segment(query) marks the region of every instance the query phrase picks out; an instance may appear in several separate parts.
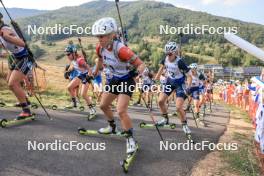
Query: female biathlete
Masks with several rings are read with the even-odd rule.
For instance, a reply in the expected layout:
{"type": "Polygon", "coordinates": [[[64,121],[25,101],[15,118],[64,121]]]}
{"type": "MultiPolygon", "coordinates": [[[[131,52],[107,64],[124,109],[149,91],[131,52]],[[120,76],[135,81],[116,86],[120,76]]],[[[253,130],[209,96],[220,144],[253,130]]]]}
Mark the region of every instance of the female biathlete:
{"type": "Polygon", "coordinates": [[[141,90],[143,95],[142,95],[144,99],[147,104],[148,107],[152,108],[152,86],[154,82],[152,79],[153,79],[153,74],[151,73],[150,72],[148,68],[145,68],[144,72],[143,73],[141,79],[142,77],[142,88],[141,90]]]}
{"type": "Polygon", "coordinates": [[[192,84],[190,88],[190,90],[191,94],[190,99],[193,100],[194,107],[193,114],[194,112],[194,117],[202,126],[206,126],[205,125],[202,119],[201,121],[200,114],[200,95],[199,97],[200,91],[200,87],[201,82],[205,80],[205,78],[203,74],[198,73],[197,69],[197,65],[196,63],[192,63],[189,67],[191,70],[192,80],[192,84]]]}
{"type": "Polygon", "coordinates": [[[185,134],[190,134],[191,132],[187,124],[187,121],[185,112],[183,108],[184,101],[187,97],[187,95],[185,95],[190,93],[189,88],[191,85],[192,79],[190,70],[185,63],[179,56],[179,50],[177,44],[174,42],[170,42],[165,45],[165,52],[166,56],[161,62],[161,64],[158,72],[155,78],[155,80],[159,80],[160,76],[162,73],[165,68],[165,70],[166,82],[162,89],[162,93],[160,93],[158,102],[162,115],[164,118],[156,124],[160,125],[164,125],[169,123],[169,121],[166,102],[171,93],[175,90],[176,94],[176,106],[177,112],[180,118],[182,123],[182,127],[185,134]],[[185,86],[185,82],[187,76],[187,86],[185,86]]]}
{"type": "Polygon", "coordinates": [[[82,84],[81,91],[81,95],[84,99],[89,109],[90,116],[97,114],[92,104],[91,99],[88,95],[87,93],[89,84],[88,83],[91,78],[92,74],[90,67],[89,67],[84,58],[79,55],[78,55],[76,46],[70,45],[65,49],[66,54],[71,62],[70,68],[68,70],[70,71],[74,69],[74,70],[78,71],[78,73],[76,77],[72,79],[67,88],[72,98],[73,106],[75,107],[77,106],[76,99],[76,87],[77,89],[81,82],[82,84]]]}
{"type": "Polygon", "coordinates": [[[2,19],[4,17],[3,16],[0,12],[0,39],[2,47],[12,53],[12,57],[10,57],[11,60],[11,64],[9,68],[10,69],[10,73],[8,79],[8,83],[9,89],[13,92],[17,99],[20,104],[21,109],[22,107],[22,112],[17,116],[17,120],[21,120],[26,118],[32,116],[29,105],[29,103],[27,100],[26,94],[22,87],[20,83],[27,79],[26,77],[30,70],[32,70],[34,64],[34,59],[30,56],[29,52],[25,47],[25,43],[17,34],[14,30],[4,23],[2,19]]]}
{"type": "Polygon", "coordinates": [[[131,70],[136,67],[139,74],[142,74],[145,68],[144,63],[134,54],[132,50],[127,47],[116,38],[117,27],[116,22],[113,18],[107,17],[98,20],[94,24],[92,28],[92,34],[98,38],[99,42],[97,45],[96,50],[99,59],[96,65],[95,75],[97,74],[100,68],[104,67],[104,71],[106,75],[106,85],[105,85],[100,104],[100,108],[105,114],[109,124],[107,127],[98,129],[98,132],[103,134],[116,133],[116,126],[113,113],[111,107],[111,103],[117,98],[117,104],[116,109],[121,121],[122,128],[126,137],[127,146],[126,153],[133,153],[137,149],[135,141],[133,137],[133,129],[132,122],[127,112],[129,103],[129,99],[130,100],[135,87],[135,82],[132,75],[131,70]]]}

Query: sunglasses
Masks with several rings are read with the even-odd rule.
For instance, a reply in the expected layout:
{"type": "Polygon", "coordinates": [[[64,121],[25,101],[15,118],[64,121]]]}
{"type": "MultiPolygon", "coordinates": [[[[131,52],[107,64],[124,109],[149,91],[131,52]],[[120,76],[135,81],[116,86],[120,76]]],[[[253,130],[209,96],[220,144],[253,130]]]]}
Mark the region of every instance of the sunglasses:
{"type": "Polygon", "coordinates": [[[174,53],[168,53],[165,55],[170,56],[174,55],[172,54],[174,53]]]}
{"type": "Polygon", "coordinates": [[[101,39],[107,36],[105,35],[98,35],[100,36],[95,36],[100,39],[101,39]]]}
{"type": "Polygon", "coordinates": [[[73,53],[68,53],[65,55],[69,56],[73,53]]]}

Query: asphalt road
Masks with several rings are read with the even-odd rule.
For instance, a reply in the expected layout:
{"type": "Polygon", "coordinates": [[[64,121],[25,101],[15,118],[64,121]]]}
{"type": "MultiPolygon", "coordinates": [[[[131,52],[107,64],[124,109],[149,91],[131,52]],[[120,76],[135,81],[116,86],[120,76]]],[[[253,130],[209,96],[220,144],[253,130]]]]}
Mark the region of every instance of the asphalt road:
{"type": "MultiPolygon", "coordinates": [[[[90,129],[97,129],[107,125],[102,112],[98,109],[98,117],[92,121],[86,121],[86,113],[82,112],[78,112],[48,111],[54,119],[51,121],[46,118],[42,110],[40,109],[34,111],[37,115],[36,121],[17,126],[0,129],[0,176],[57,176],[114,176],[125,175],[119,163],[125,156],[125,139],[116,137],[80,136],[76,129],[81,126],[90,129]],[[37,142],[39,146],[43,143],[50,143],[55,142],[68,143],[72,141],[83,144],[88,143],[95,150],[83,150],[79,151],[75,149],[71,151],[60,150],[37,150],[39,151],[28,150],[28,141],[37,142]],[[98,150],[98,144],[105,145],[105,150],[98,150]]],[[[142,121],[152,123],[148,111],[143,107],[134,106],[130,108],[129,113],[133,120],[136,140],[139,142],[140,148],[133,164],[129,169],[128,175],[143,176],[178,176],[189,175],[192,168],[195,164],[209,153],[209,148],[202,151],[188,150],[189,151],[180,150],[160,150],[160,139],[155,129],[142,129],[137,126],[142,121]]],[[[213,112],[206,116],[207,127],[196,128],[194,122],[190,113],[188,113],[189,121],[195,142],[208,141],[216,143],[221,135],[224,131],[229,118],[229,112],[222,106],[218,104],[213,106],[213,112]]],[[[186,143],[186,138],[181,129],[180,121],[175,117],[170,120],[178,125],[175,129],[161,129],[162,136],[173,146],[178,143],[186,143]]],[[[18,114],[19,109],[13,108],[0,108],[0,118],[12,119],[18,114]]],[[[156,119],[159,119],[157,108],[155,108],[154,113],[156,119]]],[[[175,109],[170,106],[170,110],[175,109]]]]}

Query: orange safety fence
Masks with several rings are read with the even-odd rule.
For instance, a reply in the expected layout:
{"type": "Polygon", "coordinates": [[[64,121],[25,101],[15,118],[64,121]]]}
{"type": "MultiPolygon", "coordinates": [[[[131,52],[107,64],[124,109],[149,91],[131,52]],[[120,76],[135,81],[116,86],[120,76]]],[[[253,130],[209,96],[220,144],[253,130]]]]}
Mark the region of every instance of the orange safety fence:
{"type": "MultiPolygon", "coordinates": [[[[256,114],[258,109],[259,103],[255,101],[256,97],[256,93],[254,92],[250,92],[248,91],[247,93],[243,92],[242,99],[242,106],[239,106],[238,101],[239,103],[238,99],[241,98],[238,94],[235,94],[233,90],[227,87],[224,87],[219,93],[219,98],[223,101],[228,104],[231,104],[238,107],[247,112],[250,118],[254,129],[256,129],[256,114]]],[[[262,171],[264,174],[264,155],[261,151],[260,145],[256,140],[255,143],[255,152],[259,159],[261,164],[262,171]]],[[[257,91],[255,92],[258,92],[259,87],[257,85],[257,91]]],[[[261,96],[257,97],[260,98],[260,97],[261,96]]]]}

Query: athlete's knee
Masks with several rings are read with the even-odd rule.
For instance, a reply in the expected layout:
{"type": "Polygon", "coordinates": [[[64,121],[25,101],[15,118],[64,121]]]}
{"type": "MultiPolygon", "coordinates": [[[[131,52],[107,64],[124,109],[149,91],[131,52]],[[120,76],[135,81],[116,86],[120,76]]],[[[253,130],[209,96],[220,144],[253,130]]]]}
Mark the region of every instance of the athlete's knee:
{"type": "Polygon", "coordinates": [[[102,111],[106,111],[107,110],[110,108],[108,104],[104,103],[100,103],[99,107],[102,111]]]}
{"type": "Polygon", "coordinates": [[[183,106],[181,105],[177,105],[176,103],[176,111],[179,112],[184,111],[183,108],[183,106]]]}
{"type": "Polygon", "coordinates": [[[163,99],[159,99],[158,102],[159,106],[164,106],[166,101],[163,99]]]}
{"type": "Polygon", "coordinates": [[[67,90],[70,91],[72,90],[71,86],[67,86],[67,90]]]}
{"type": "Polygon", "coordinates": [[[127,110],[126,110],[122,108],[118,109],[117,108],[117,113],[119,116],[121,118],[127,115],[127,110]]]}
{"type": "Polygon", "coordinates": [[[10,82],[8,82],[8,86],[10,90],[14,90],[15,88],[18,84],[12,81],[10,82]]]}
{"type": "Polygon", "coordinates": [[[84,98],[88,97],[87,96],[87,93],[85,92],[81,92],[81,96],[84,98]]]}

